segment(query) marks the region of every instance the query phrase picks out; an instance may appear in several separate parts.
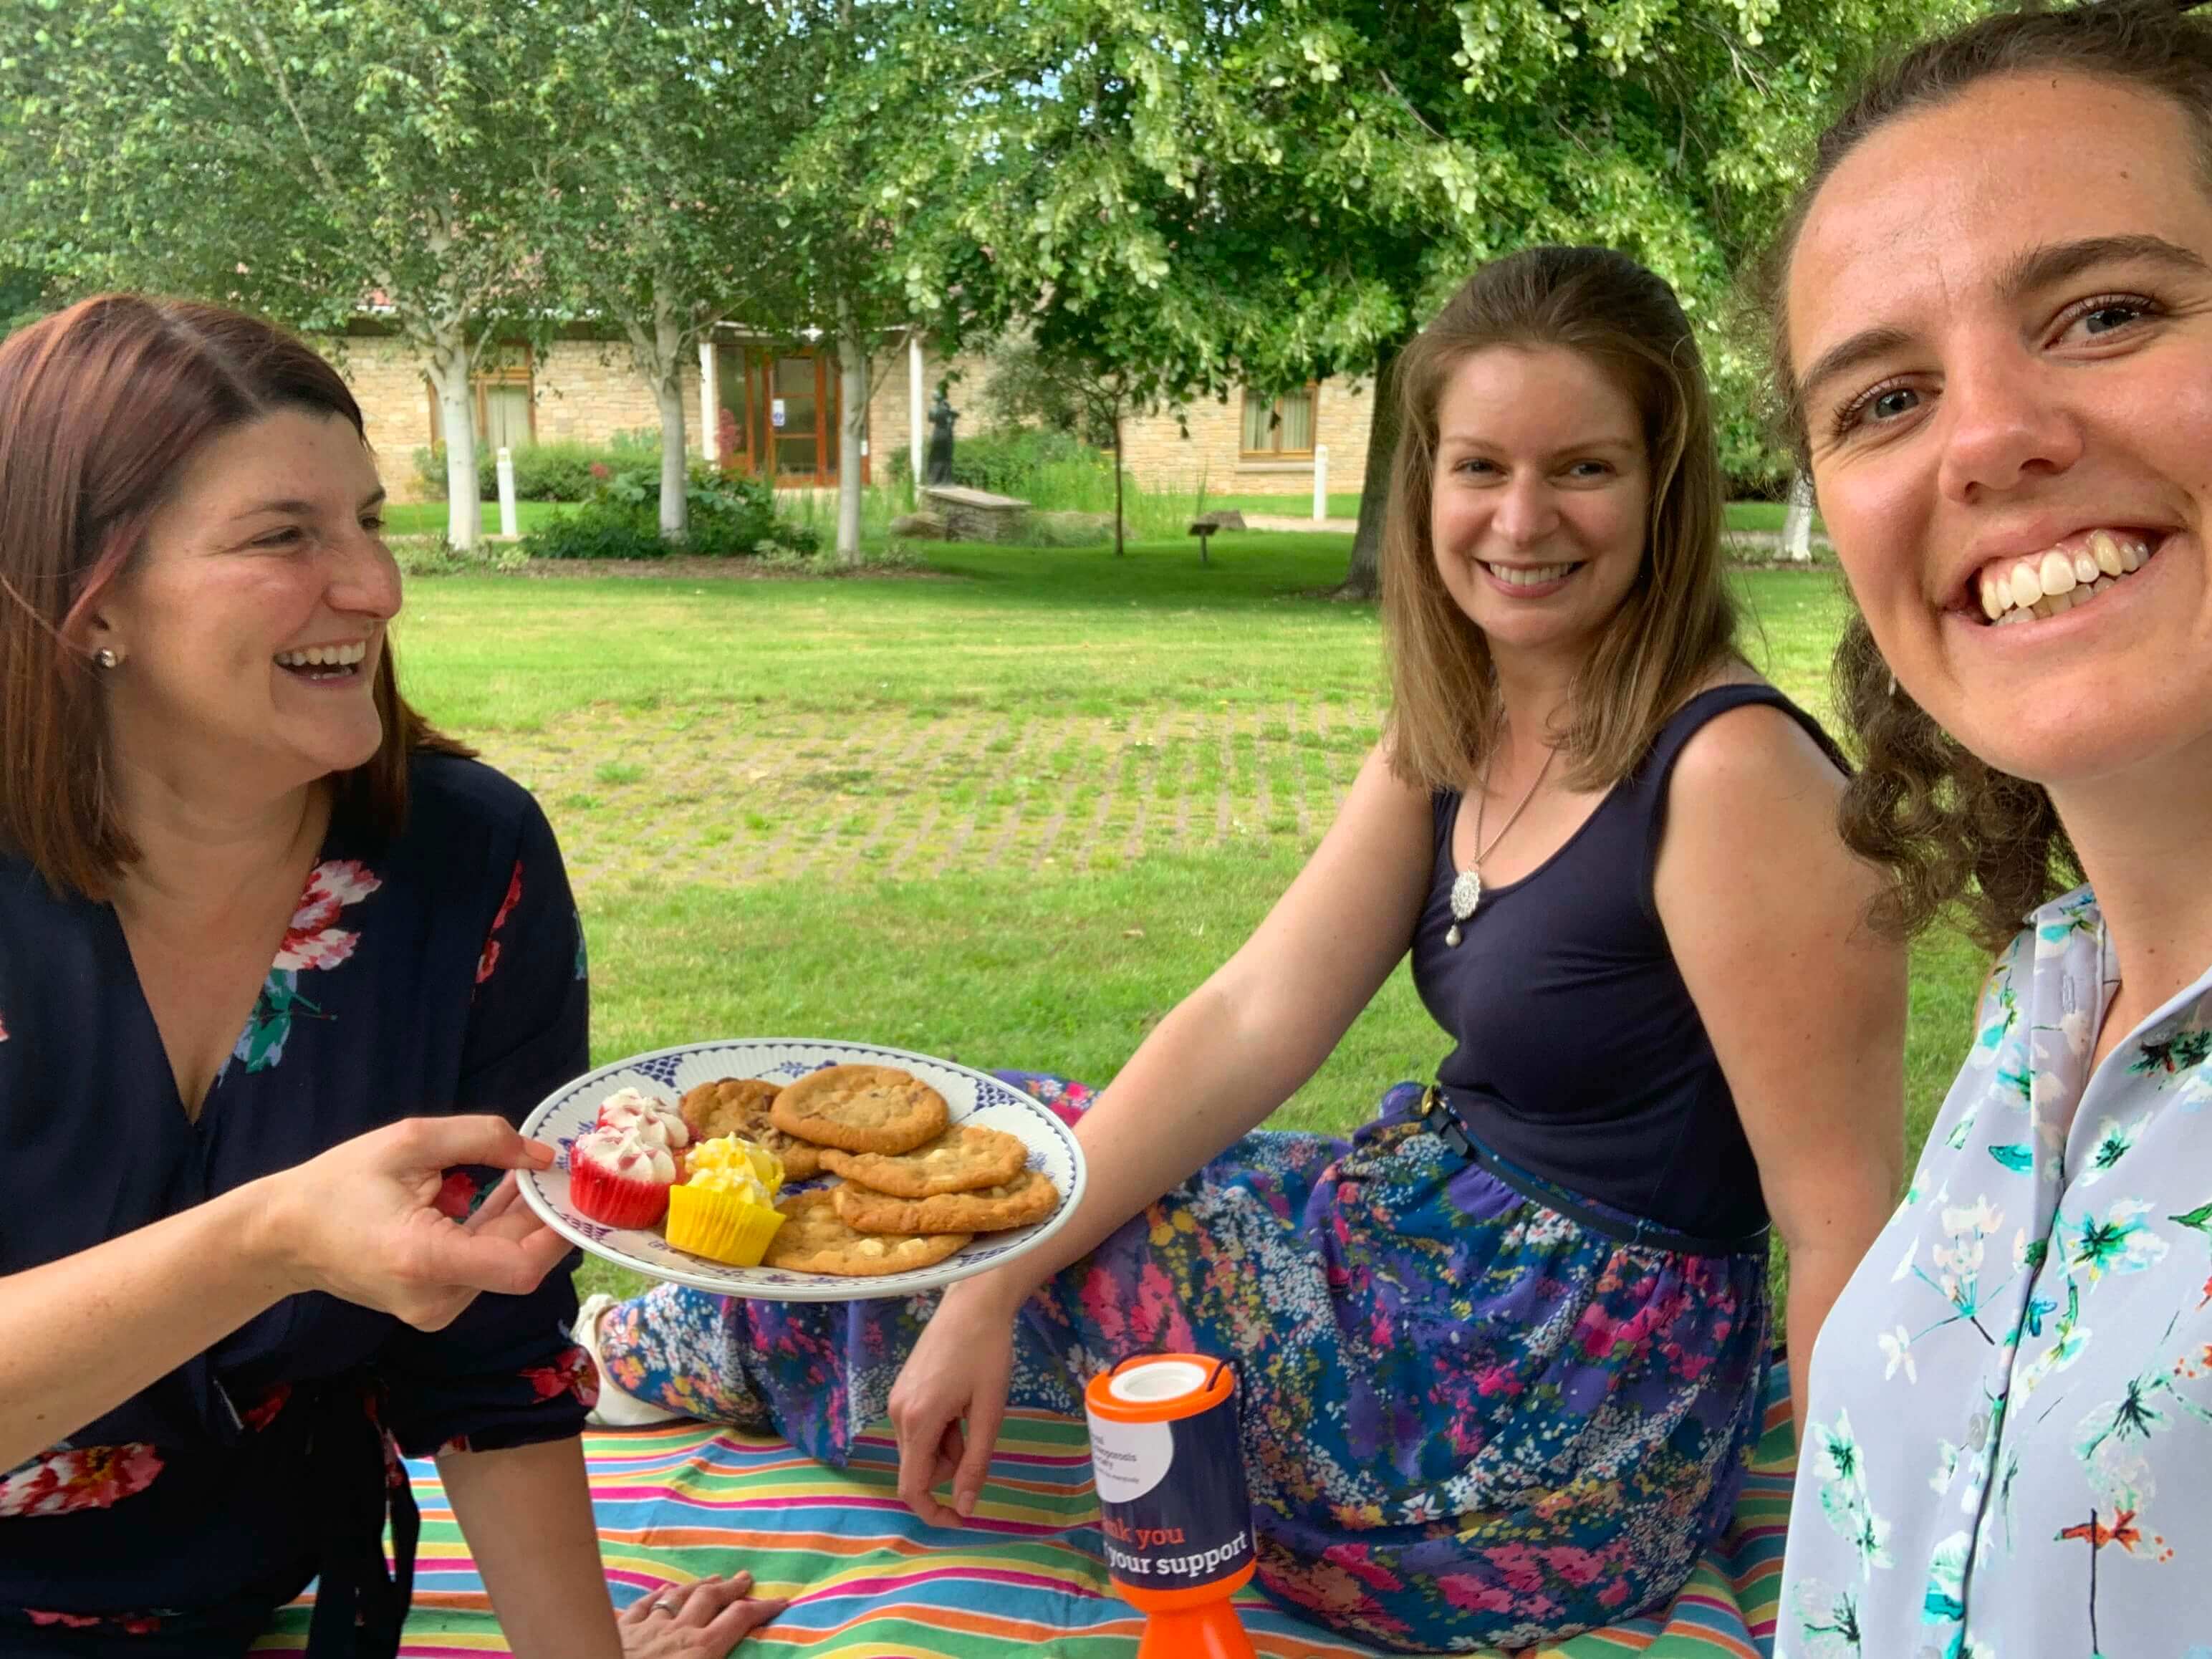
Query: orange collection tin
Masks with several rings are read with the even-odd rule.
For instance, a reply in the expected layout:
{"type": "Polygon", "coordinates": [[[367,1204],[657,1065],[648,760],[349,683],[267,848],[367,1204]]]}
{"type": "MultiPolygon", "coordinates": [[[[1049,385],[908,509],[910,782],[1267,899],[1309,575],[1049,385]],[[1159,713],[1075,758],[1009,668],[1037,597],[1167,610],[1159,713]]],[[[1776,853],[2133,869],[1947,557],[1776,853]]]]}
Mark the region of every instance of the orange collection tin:
{"type": "Polygon", "coordinates": [[[1226,1362],[1193,1355],[1161,1354],[1136,1357],[1091,1380],[1085,1395],[1109,1572],[1123,1597],[1148,1616],[1139,1659],[1249,1659],[1254,1650],[1231,1601],[1255,1572],[1254,1537],[1236,1407],[1234,1369],[1226,1362]]]}

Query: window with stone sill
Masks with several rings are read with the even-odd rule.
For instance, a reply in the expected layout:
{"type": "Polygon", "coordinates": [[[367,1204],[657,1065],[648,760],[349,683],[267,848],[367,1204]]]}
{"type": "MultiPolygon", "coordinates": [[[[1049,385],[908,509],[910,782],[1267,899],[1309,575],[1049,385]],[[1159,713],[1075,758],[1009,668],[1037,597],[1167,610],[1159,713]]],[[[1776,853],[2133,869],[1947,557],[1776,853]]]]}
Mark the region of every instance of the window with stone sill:
{"type": "MultiPolygon", "coordinates": [[[[472,379],[478,442],[494,453],[500,448],[519,449],[534,444],[536,408],[532,349],[526,343],[489,347],[472,379]]],[[[425,376],[430,420],[430,445],[434,449],[443,447],[443,431],[434,386],[425,376]]]]}
{"type": "Polygon", "coordinates": [[[1248,390],[1243,393],[1241,453],[1247,459],[1309,459],[1313,454],[1316,387],[1310,385],[1304,389],[1269,399],[1248,390]]]}

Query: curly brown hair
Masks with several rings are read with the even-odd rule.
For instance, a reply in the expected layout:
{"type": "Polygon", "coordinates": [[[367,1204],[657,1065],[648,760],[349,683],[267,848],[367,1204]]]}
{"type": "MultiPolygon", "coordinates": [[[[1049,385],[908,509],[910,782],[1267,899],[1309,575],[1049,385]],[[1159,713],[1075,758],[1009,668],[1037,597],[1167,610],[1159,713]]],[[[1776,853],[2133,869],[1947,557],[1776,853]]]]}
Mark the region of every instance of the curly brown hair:
{"type": "MultiPolygon", "coordinates": [[[[1863,617],[1855,612],[1836,651],[1834,696],[1860,763],[1841,804],[1841,830],[1848,846],[1892,874],[1892,885],[1877,908],[1876,921],[1895,934],[1913,935],[1939,918],[1954,915],[1978,942],[1996,950],[2016,933],[2026,914],[2083,878],[2076,852],[2046,793],[2038,785],[1996,769],[1969,752],[1899,689],[1863,617]]],[[[2007,76],[2065,72],[2117,82],[2166,98],[2181,111],[2195,137],[2200,170],[2212,190],[2212,27],[2186,15],[2192,0],[2101,0],[2067,9],[2030,9],[2001,13],[1917,45],[1868,77],[1820,136],[1808,176],[1753,276],[1769,330],[1771,369],[1784,436],[1807,465],[1807,421],[1787,349],[1786,286],[1791,255],[1816,198],[1841,161],[1868,137],[1895,119],[1948,103],[1980,82],[2007,76]]]]}
{"type": "Polygon", "coordinates": [[[1487,641],[1445,589],[1431,544],[1431,515],[1442,394],[1453,373],[1474,352],[1498,345],[1562,348],[1584,356],[1617,385],[1638,408],[1652,480],[1644,558],[1633,586],[1604,629],[1574,685],[1570,728],[1559,738],[1571,782],[1583,788],[1612,785],[1633,768],[1665,720],[1732,651],[1738,616],[1724,577],[1720,544],[1725,495],[1706,380],[1687,319],[1667,283],[1623,253],[1602,247],[1538,246],[1492,262],[1476,272],[1399,357],[1395,380],[1401,421],[1382,555],[1382,609],[1393,685],[1389,750],[1393,772],[1406,783],[1431,791],[1465,788],[1482,769],[1500,714],[1487,641]]]}

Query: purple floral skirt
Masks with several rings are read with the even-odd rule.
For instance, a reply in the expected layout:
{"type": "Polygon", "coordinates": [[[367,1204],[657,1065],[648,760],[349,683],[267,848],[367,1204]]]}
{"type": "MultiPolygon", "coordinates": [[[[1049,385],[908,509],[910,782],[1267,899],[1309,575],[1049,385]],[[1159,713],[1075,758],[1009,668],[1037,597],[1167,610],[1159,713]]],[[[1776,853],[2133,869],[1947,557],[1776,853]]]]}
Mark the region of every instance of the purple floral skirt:
{"type": "MultiPolygon", "coordinates": [[[[1279,1603],[1376,1645],[1421,1652],[1536,1645],[1626,1619],[1670,1599],[1727,1524],[1759,1426],[1769,1324],[1764,1248],[1704,1252],[1635,1241],[1636,1221],[1503,1164],[1489,1169],[1454,1151],[1419,1114],[1421,1090],[1401,1084],[1354,1139],[1263,1131],[1248,1136],[1041,1289],[1024,1308],[1011,1404],[1079,1415],[1083,1382],[1129,1354],[1172,1348],[1233,1358],[1238,1367],[1246,1459],[1259,1541],[1257,1583],[1279,1603]]],[[[783,1434],[815,1457],[842,1465],[854,1437],[875,1423],[933,1299],[781,1305],[662,1286],[610,1310],[599,1330],[613,1380],[638,1398],[692,1415],[783,1434]]],[[[1000,1073],[1073,1118],[1089,1091],[1034,1073],[1000,1073]]]]}

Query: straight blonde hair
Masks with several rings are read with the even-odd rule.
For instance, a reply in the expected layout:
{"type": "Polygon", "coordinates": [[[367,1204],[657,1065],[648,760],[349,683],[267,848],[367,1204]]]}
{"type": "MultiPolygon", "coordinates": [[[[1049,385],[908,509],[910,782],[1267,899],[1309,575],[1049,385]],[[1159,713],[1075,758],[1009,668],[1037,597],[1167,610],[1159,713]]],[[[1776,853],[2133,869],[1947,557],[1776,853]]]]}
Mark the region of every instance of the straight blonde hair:
{"type": "Polygon", "coordinates": [[[1488,642],[1446,590],[1435,558],[1431,520],[1442,392],[1454,373],[1472,355],[1494,347],[1559,348],[1579,353],[1621,388],[1640,413],[1652,487],[1644,563],[1575,681],[1567,731],[1556,734],[1574,787],[1607,787],[1632,771],[1668,718],[1733,651],[1738,616],[1723,572],[1720,541],[1725,498],[1706,380],[1687,319],[1669,286],[1630,258],[1607,248],[1541,246],[1486,264],[1460,289],[1397,360],[1395,388],[1400,425],[1381,559],[1382,609],[1393,688],[1387,750],[1394,773],[1407,784],[1431,791],[1466,788],[1481,772],[1503,715],[1488,642]]]}

